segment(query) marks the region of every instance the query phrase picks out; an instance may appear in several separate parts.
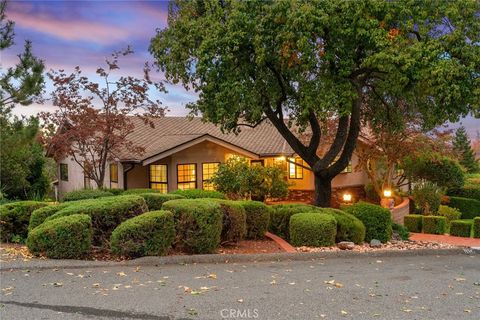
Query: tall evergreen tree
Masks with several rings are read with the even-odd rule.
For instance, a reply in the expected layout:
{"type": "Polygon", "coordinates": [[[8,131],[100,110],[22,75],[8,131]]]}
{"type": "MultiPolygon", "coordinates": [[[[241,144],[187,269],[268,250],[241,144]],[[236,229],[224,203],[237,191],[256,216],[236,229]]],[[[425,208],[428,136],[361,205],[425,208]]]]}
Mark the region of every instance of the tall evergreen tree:
{"type": "Polygon", "coordinates": [[[473,173],[477,172],[480,170],[478,161],[475,158],[475,154],[471,146],[471,142],[468,137],[465,129],[462,125],[461,127],[457,129],[453,142],[454,150],[457,154],[461,165],[464,166],[468,173],[473,173]]]}

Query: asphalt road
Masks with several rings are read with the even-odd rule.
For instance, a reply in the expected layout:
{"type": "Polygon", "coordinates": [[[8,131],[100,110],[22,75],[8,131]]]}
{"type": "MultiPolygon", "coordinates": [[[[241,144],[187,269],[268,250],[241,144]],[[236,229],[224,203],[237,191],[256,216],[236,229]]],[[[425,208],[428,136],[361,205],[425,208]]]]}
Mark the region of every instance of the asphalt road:
{"type": "Polygon", "coordinates": [[[311,261],[267,262],[236,264],[169,265],[157,267],[121,267],[70,269],[26,270],[1,272],[1,287],[0,316],[1,320],[14,319],[242,319],[434,319],[480,319],[480,255],[464,255],[372,258],[366,257],[352,259],[336,258],[311,261]]]}

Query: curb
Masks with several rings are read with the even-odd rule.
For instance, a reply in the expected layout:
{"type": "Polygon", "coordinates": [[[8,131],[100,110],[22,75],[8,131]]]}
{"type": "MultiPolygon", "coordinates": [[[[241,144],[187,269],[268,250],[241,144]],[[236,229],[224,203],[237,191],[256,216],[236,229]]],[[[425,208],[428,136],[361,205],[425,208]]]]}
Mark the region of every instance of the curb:
{"type": "Polygon", "coordinates": [[[287,252],[283,253],[257,254],[216,254],[194,255],[187,255],[156,257],[144,257],[132,260],[118,262],[104,261],[64,260],[31,260],[27,262],[2,263],[0,266],[0,272],[19,270],[36,270],[58,268],[66,269],[120,267],[155,266],[181,264],[212,263],[218,264],[223,263],[258,262],[304,261],[320,259],[352,258],[393,257],[436,256],[455,255],[464,254],[471,255],[480,252],[475,250],[470,250],[459,248],[453,249],[421,249],[400,251],[388,250],[380,250],[372,252],[363,252],[345,251],[329,252],[291,253],[287,252]]]}

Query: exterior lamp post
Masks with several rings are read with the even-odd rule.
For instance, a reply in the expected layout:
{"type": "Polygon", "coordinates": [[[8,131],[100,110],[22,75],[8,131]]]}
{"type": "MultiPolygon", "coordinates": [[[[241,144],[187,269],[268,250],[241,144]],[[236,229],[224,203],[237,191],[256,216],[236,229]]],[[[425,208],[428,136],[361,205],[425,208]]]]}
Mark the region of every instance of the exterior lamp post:
{"type": "Polygon", "coordinates": [[[343,198],[343,202],[345,205],[349,205],[352,204],[352,195],[349,193],[344,193],[342,197],[343,198]]]}
{"type": "Polygon", "coordinates": [[[392,190],[388,189],[384,189],[383,192],[383,197],[381,200],[381,205],[382,207],[390,209],[390,210],[393,209],[394,205],[394,200],[392,197],[392,190]]]}

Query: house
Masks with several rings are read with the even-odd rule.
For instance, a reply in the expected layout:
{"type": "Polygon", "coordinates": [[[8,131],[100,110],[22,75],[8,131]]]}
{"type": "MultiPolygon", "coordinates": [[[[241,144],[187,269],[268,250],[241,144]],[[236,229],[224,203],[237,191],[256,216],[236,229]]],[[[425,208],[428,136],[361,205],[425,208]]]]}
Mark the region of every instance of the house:
{"type": "MultiPolygon", "coordinates": [[[[244,126],[239,134],[226,134],[213,124],[204,122],[199,118],[174,117],[154,118],[154,129],[137,118],[133,118],[135,129],[129,137],[133,144],[144,148],[144,154],[134,154],[127,152],[120,152],[117,161],[109,164],[105,181],[105,188],[149,188],[158,189],[162,192],[169,192],[179,189],[212,189],[213,187],[208,181],[216,171],[219,164],[225,162],[229,157],[238,156],[248,158],[251,164],[270,165],[280,165],[284,167],[287,179],[291,183],[288,200],[309,201],[313,200],[314,180],[312,172],[296,164],[304,165],[303,160],[298,157],[272,124],[266,121],[254,128],[244,126]]],[[[68,157],[58,163],[59,189],[60,196],[70,191],[84,188],[93,187],[93,183],[85,177],[79,165],[68,157]]],[[[333,179],[333,190],[342,190],[349,189],[355,194],[363,191],[363,185],[369,180],[364,172],[355,170],[358,159],[354,152],[350,165],[343,172],[333,179]]]]}

